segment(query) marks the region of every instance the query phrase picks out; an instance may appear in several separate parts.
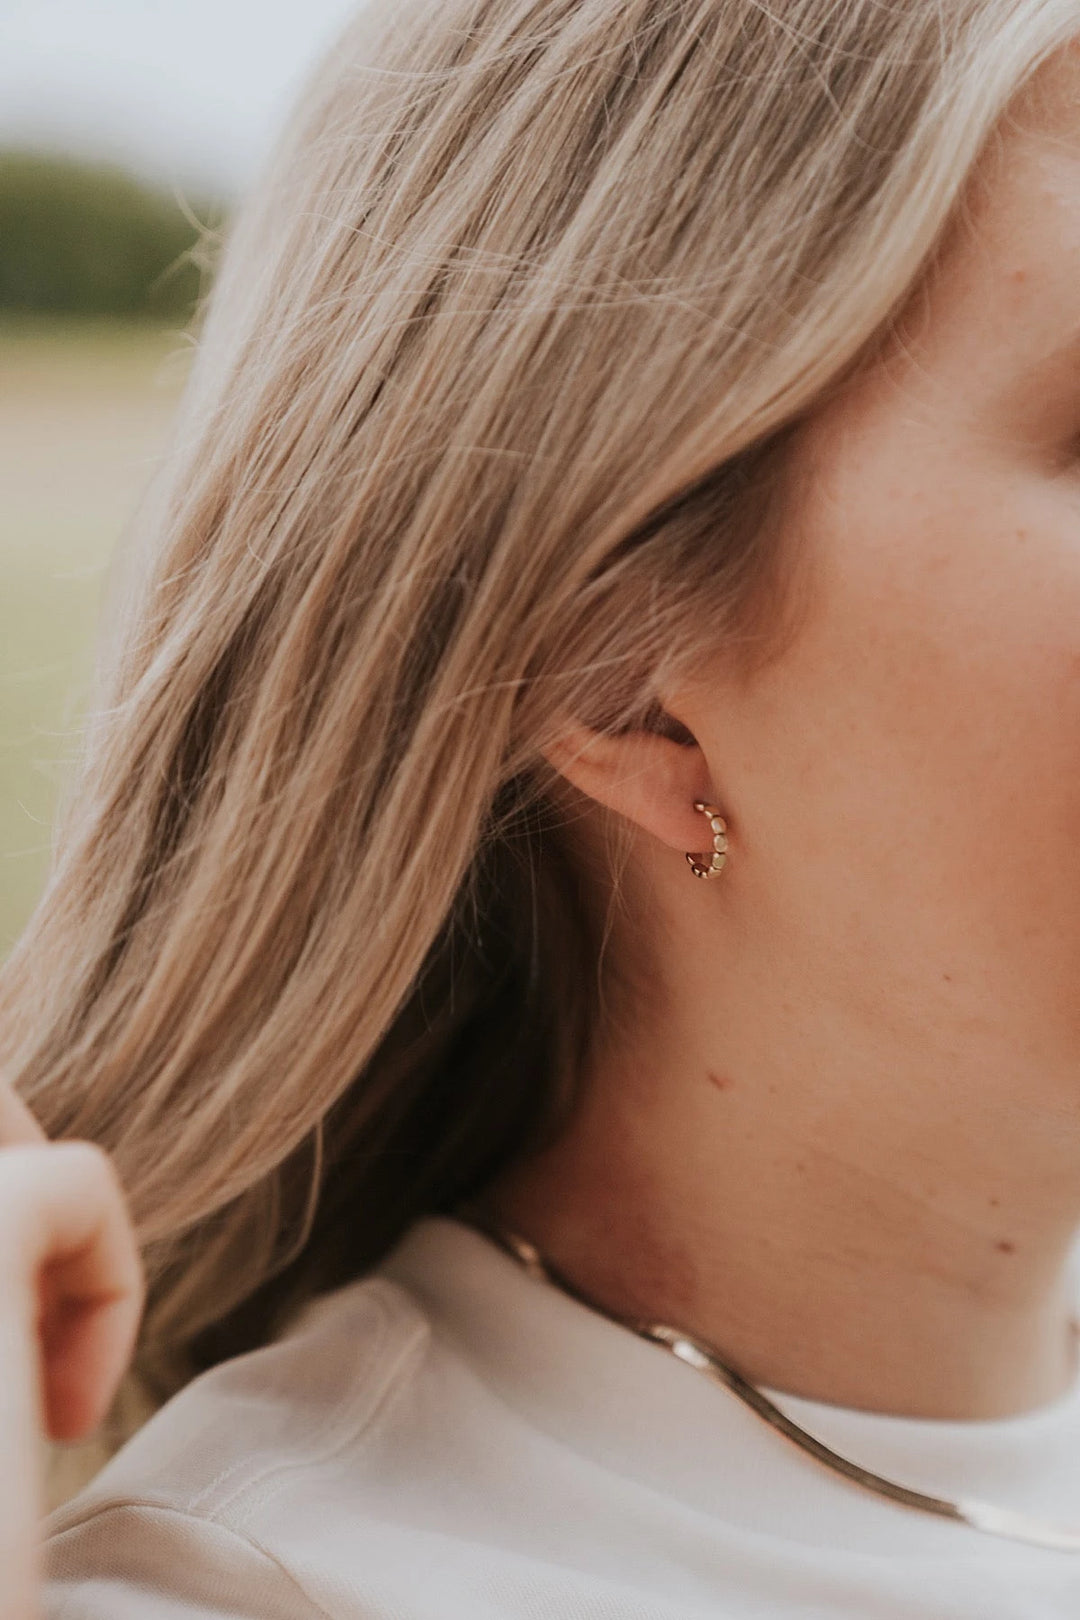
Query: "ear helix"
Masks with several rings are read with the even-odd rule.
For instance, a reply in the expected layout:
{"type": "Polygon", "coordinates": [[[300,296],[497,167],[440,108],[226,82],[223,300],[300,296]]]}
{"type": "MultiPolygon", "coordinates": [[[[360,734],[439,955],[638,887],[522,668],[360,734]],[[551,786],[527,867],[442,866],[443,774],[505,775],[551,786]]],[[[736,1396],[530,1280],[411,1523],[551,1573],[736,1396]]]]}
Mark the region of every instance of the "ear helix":
{"type": "Polygon", "coordinates": [[[694,875],[704,879],[717,878],[723,870],[727,859],[727,824],[719,809],[715,806],[701,801],[694,801],[694,809],[707,816],[712,834],[713,851],[710,857],[687,852],[686,858],[694,875]]]}

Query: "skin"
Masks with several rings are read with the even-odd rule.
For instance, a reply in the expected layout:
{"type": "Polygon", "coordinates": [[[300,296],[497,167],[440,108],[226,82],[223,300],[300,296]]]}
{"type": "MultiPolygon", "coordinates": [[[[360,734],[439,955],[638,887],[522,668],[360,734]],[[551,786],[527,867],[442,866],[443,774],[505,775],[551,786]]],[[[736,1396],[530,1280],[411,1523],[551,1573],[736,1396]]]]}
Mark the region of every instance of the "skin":
{"type": "Polygon", "coordinates": [[[562,773],[579,851],[602,904],[601,849],[612,819],[632,824],[634,844],[610,950],[624,988],[589,1063],[581,1109],[558,1144],[507,1176],[491,1198],[494,1214],[532,1239],[583,1290],[609,1309],[665,1319],[706,1338],[753,1380],[800,1396],[907,1416],[990,1420],[1029,1411],[1062,1396],[1078,1372],[1067,1255],[1080,1221],[1080,349],[1080,58],[1072,49],[1041,71],[977,173],[959,226],[893,340],[810,419],[795,447],[786,540],[803,595],[797,635],[766,668],[740,676],[717,665],[662,699],[694,744],[641,733],[601,738],[570,722],[551,757],[562,773]],[[730,822],[729,868],[715,883],[693,878],[682,853],[710,847],[696,798],[719,804],[730,822]]]}
{"type": "Polygon", "coordinates": [[[132,1351],[142,1300],[142,1270],[122,1194],[106,1155],[86,1143],[49,1144],[22,1104],[0,1083],[0,1425],[0,1620],[33,1620],[38,1614],[39,1465],[41,1433],[55,1440],[77,1440],[96,1428],[105,1414],[132,1351]]]}

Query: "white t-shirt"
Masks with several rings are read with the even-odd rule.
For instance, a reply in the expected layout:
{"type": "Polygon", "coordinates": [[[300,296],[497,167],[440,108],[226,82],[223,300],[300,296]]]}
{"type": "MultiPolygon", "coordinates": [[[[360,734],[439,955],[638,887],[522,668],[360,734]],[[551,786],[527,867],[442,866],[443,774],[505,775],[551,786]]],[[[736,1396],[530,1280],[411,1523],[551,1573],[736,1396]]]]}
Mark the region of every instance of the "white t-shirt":
{"type": "MultiPolygon", "coordinates": [[[[46,1614],[50,1620],[540,1620],[740,1620],[796,1616],[856,1620],[1075,1620],[1080,1616],[1080,1554],[1033,1549],[876,1498],[817,1464],[726,1391],[658,1348],[526,1274],[488,1240],[453,1219],[420,1221],[376,1275],[320,1301],[286,1340],[208,1372],[168,1404],[50,1526],[46,1614]]],[[[777,1395],[796,1420],[847,1457],[931,1494],[976,1496],[1056,1523],[1080,1526],[1080,1384],[1059,1402],[1018,1419],[956,1423],[880,1416],[777,1395]]]]}

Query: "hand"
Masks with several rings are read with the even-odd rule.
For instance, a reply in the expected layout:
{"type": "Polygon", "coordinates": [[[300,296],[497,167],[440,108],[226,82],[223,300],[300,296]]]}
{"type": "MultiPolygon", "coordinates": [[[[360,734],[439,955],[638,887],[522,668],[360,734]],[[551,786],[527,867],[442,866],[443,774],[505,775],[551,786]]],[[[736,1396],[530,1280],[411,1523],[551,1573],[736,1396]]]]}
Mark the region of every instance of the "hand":
{"type": "Polygon", "coordinates": [[[0,1355],[0,1620],[33,1620],[37,1613],[39,1519],[41,1515],[40,1452],[42,1431],[56,1440],[78,1440],[95,1428],[105,1415],[132,1352],[142,1303],[142,1271],[122,1192],[107,1156],[85,1142],[49,1144],[30,1114],[7,1086],[0,1085],[0,1355]]]}

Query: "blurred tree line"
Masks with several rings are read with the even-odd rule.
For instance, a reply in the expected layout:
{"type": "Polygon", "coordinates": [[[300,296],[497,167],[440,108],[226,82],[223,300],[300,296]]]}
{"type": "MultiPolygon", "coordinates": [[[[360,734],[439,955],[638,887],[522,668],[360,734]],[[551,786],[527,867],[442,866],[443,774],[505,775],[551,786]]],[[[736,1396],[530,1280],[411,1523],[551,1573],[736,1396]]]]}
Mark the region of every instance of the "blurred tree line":
{"type": "Polygon", "coordinates": [[[193,206],[141,182],[118,168],[28,152],[0,150],[0,312],[154,318],[187,322],[204,287],[206,236],[222,223],[222,210],[204,203],[193,206]]]}

